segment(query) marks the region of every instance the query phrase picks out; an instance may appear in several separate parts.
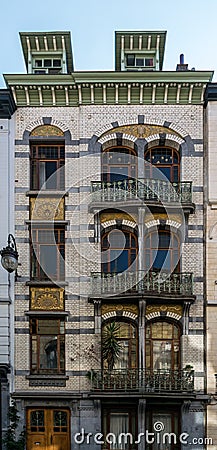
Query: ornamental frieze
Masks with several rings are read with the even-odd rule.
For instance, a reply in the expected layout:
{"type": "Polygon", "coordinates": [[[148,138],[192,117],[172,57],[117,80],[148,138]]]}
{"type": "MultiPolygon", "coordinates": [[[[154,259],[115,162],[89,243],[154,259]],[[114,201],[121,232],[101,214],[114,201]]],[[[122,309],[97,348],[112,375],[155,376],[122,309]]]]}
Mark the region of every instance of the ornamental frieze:
{"type": "Polygon", "coordinates": [[[147,305],[146,310],[146,316],[147,320],[149,320],[162,316],[172,318],[178,320],[180,320],[183,314],[183,309],[182,305],[159,305],[156,304],[152,305],[147,305]]]}
{"type": "Polygon", "coordinates": [[[100,222],[103,224],[105,222],[117,220],[133,222],[136,223],[136,218],[133,216],[123,212],[119,213],[115,212],[111,213],[105,213],[107,212],[100,214],[100,222]]]}
{"type": "Polygon", "coordinates": [[[51,287],[43,288],[36,288],[32,287],[31,289],[30,287],[30,309],[33,310],[53,311],[54,310],[64,310],[64,289],[60,288],[49,288],[51,287]]]}

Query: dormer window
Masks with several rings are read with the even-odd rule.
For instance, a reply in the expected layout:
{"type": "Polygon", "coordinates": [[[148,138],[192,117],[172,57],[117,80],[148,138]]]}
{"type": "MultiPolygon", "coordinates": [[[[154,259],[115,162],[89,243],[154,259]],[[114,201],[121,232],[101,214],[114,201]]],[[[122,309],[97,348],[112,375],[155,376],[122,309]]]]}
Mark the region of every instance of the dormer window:
{"type": "Polygon", "coordinates": [[[62,60],[57,58],[40,58],[42,59],[37,59],[33,60],[33,69],[35,74],[55,74],[62,73],[62,60]]]}
{"type": "Polygon", "coordinates": [[[150,69],[154,68],[154,57],[142,55],[136,54],[127,54],[126,57],[126,67],[133,68],[145,68],[150,69]]]}

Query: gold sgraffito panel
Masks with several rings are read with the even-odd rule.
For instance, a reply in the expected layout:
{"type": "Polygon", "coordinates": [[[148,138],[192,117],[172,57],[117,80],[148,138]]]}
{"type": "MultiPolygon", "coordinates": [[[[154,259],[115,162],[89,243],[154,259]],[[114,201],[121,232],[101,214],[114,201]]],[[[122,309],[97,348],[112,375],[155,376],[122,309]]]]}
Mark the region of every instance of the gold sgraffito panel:
{"type": "MultiPolygon", "coordinates": [[[[134,124],[136,125],[131,125],[121,126],[117,128],[112,129],[112,133],[117,133],[117,132],[130,135],[139,138],[146,138],[152,135],[161,134],[159,133],[171,134],[178,137],[182,137],[178,133],[173,130],[167,128],[162,126],[154,125],[145,125],[141,124],[139,125],[134,124]]],[[[101,137],[105,137],[107,135],[111,134],[111,130],[107,131],[109,132],[104,133],[101,137]]]]}
{"type": "Polygon", "coordinates": [[[31,197],[30,200],[30,219],[33,220],[64,220],[65,204],[64,198],[48,197],[40,196],[42,197],[31,197]]]}
{"type": "Polygon", "coordinates": [[[53,125],[42,125],[37,127],[31,132],[30,136],[64,136],[64,133],[57,127],[53,125]]]}
{"type": "Polygon", "coordinates": [[[113,213],[104,213],[100,214],[100,221],[101,223],[106,222],[110,220],[125,220],[130,221],[136,223],[136,221],[135,217],[126,213],[119,213],[114,211],[113,213]]]}
{"type": "Polygon", "coordinates": [[[138,306],[133,304],[127,304],[123,305],[119,304],[103,304],[101,308],[101,311],[102,315],[113,311],[125,311],[130,312],[134,314],[138,315],[138,306]]]}
{"type": "Polygon", "coordinates": [[[146,214],[145,217],[145,223],[147,223],[154,220],[168,220],[180,223],[182,223],[182,221],[183,219],[181,214],[173,214],[169,213],[168,215],[166,214],[155,213],[151,214],[146,214]]]}
{"type": "Polygon", "coordinates": [[[168,313],[168,312],[176,314],[182,316],[183,310],[183,309],[182,305],[160,305],[154,304],[156,305],[147,305],[146,310],[146,315],[158,312],[163,312],[168,313]]]}
{"type": "Polygon", "coordinates": [[[55,310],[59,311],[60,310],[64,310],[64,289],[62,288],[52,288],[48,287],[44,288],[37,288],[32,287],[31,289],[30,287],[30,309],[33,310],[39,310],[48,311],[55,310]]]}

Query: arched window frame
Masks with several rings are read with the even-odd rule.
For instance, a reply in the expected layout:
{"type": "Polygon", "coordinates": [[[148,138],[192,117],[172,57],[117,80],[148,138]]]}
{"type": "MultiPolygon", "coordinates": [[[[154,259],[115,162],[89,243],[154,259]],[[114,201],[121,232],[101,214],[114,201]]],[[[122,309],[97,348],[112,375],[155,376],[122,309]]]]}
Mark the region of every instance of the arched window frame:
{"type": "Polygon", "coordinates": [[[152,231],[151,231],[145,235],[144,245],[145,251],[145,259],[144,257],[145,265],[145,269],[153,270],[161,270],[163,266],[159,267],[152,266],[156,260],[158,255],[158,251],[166,252],[167,250],[167,255],[164,259],[168,258],[168,251],[170,255],[170,267],[164,267],[163,270],[167,271],[175,272],[173,271],[180,272],[180,264],[181,248],[180,237],[178,233],[173,231],[169,228],[162,228],[160,227],[152,231]],[[169,247],[159,247],[161,243],[161,235],[170,236],[170,240],[169,247]],[[156,240],[158,247],[153,247],[154,236],[158,235],[156,240]],[[173,245],[176,240],[177,242],[177,246],[173,245]],[[171,238],[172,240],[172,247],[171,244],[171,238]],[[146,244],[150,243],[150,245],[146,244]]]}
{"type": "MultiPolygon", "coordinates": [[[[107,250],[109,257],[109,262],[102,262],[102,273],[119,273],[132,267],[135,272],[136,268],[134,262],[137,258],[138,252],[138,237],[136,231],[128,230],[130,229],[126,227],[122,226],[119,228],[113,227],[104,231],[101,235],[101,244],[102,260],[103,258],[103,252],[107,250]],[[118,258],[110,260],[111,251],[105,243],[107,238],[112,231],[121,231],[124,235],[130,237],[126,241],[126,245],[129,241],[129,246],[125,247],[123,251],[127,251],[128,256],[128,260],[126,266],[123,270],[118,270],[118,258]],[[134,240],[134,244],[132,244],[134,240]]],[[[112,247],[112,251],[117,251],[122,249],[112,247]]],[[[137,260],[136,263],[137,266],[137,260]]],[[[109,245],[109,240],[108,243],[109,245]]]]}
{"type": "Polygon", "coordinates": [[[115,147],[110,147],[102,150],[101,163],[101,167],[102,181],[107,182],[112,182],[126,180],[131,178],[136,179],[138,170],[137,165],[137,154],[135,150],[129,147],[125,146],[113,146],[115,147]],[[119,154],[127,154],[131,155],[127,163],[127,157],[125,160],[126,162],[121,164],[121,162],[115,161],[115,156],[119,154]],[[111,159],[114,158],[114,162],[112,165],[109,161],[109,153],[111,153],[111,159]],[[112,168],[114,169],[113,174],[112,173],[112,168]],[[120,174],[118,171],[119,168],[120,174]],[[120,172],[123,170],[123,173],[120,172]]]}
{"type": "Polygon", "coordinates": [[[145,349],[146,359],[145,364],[146,370],[172,370],[180,370],[181,366],[181,340],[182,330],[181,325],[176,321],[161,318],[159,319],[146,322],[145,336],[146,350],[145,349]],[[161,338],[156,326],[158,324],[162,324],[162,329],[164,325],[172,326],[172,337],[166,336],[165,330],[162,330],[165,336],[161,338]],[[172,345],[171,350],[171,363],[170,368],[168,364],[167,364],[169,360],[167,355],[164,355],[169,351],[169,347],[170,343],[172,345]],[[156,345],[156,350],[160,343],[158,361],[154,356],[154,342],[156,345]],[[156,334],[154,335],[153,331],[153,327],[156,327],[156,334]],[[175,352],[175,347],[176,345],[179,351],[175,352]],[[177,358],[175,362],[175,353],[177,353],[177,358]],[[148,331],[150,328],[150,333],[148,336],[148,331]],[[175,329],[177,333],[177,337],[175,334],[175,329]]]}
{"type": "MultiPolygon", "coordinates": [[[[136,322],[132,320],[123,317],[117,318],[113,317],[115,318],[104,321],[102,325],[102,334],[105,327],[110,324],[115,322],[115,323],[120,325],[120,330],[123,325],[128,326],[129,334],[129,338],[120,336],[117,340],[123,343],[128,341],[128,347],[127,345],[128,353],[127,360],[124,361],[128,363],[124,367],[121,363],[121,359],[117,360],[117,361],[113,368],[114,370],[129,369],[138,369],[138,327],[136,322]],[[135,347],[135,351],[133,353],[133,346],[135,347]],[[132,334],[135,333],[135,335],[132,334]],[[120,362],[120,364],[117,363],[120,362]]],[[[102,360],[102,369],[108,369],[106,361],[102,360]]]]}
{"type": "Polygon", "coordinates": [[[180,154],[175,148],[168,146],[164,146],[158,145],[160,146],[155,146],[147,149],[144,154],[145,174],[145,178],[159,178],[159,173],[156,177],[156,172],[155,168],[159,169],[164,175],[163,179],[166,180],[166,178],[172,183],[176,183],[180,181],[180,163],[181,161],[180,154]],[[160,159],[153,154],[159,152],[160,159]],[[170,157],[172,161],[171,164],[169,163],[170,157]],[[171,157],[169,154],[171,151],[171,157]],[[165,161],[164,163],[159,161],[165,161]],[[168,169],[164,170],[161,169],[168,169]],[[145,163],[148,162],[148,164],[145,163]]]}

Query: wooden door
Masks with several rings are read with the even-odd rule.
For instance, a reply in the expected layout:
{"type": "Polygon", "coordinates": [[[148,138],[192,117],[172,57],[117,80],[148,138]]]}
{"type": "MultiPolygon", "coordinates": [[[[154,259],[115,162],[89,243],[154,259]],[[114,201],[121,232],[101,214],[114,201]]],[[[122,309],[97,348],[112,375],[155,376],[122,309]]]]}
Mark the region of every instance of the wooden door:
{"type": "Polygon", "coordinates": [[[27,450],[70,450],[70,438],[69,415],[69,411],[65,409],[50,409],[37,408],[33,409],[27,409],[27,450]]]}

